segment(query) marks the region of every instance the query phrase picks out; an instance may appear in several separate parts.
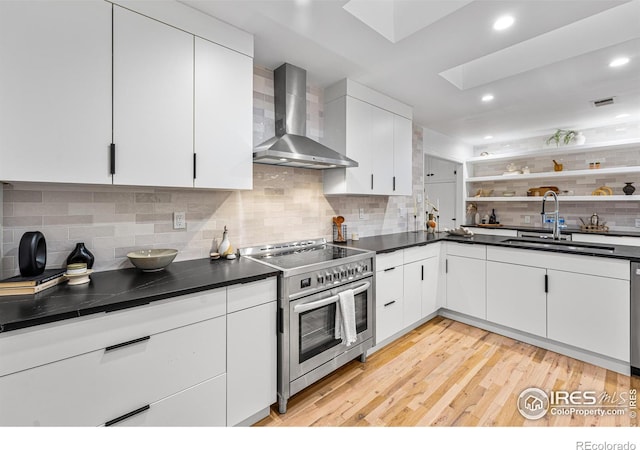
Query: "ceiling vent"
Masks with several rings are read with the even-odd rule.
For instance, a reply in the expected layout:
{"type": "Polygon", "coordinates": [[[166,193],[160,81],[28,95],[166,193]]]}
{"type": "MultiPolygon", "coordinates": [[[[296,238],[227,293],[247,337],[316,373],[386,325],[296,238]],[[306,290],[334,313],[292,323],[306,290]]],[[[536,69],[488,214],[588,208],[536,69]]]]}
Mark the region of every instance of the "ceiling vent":
{"type": "Polygon", "coordinates": [[[608,97],[610,98],[606,98],[592,101],[593,106],[598,107],[600,107],[610,105],[614,103],[614,101],[615,97],[608,97]]]}

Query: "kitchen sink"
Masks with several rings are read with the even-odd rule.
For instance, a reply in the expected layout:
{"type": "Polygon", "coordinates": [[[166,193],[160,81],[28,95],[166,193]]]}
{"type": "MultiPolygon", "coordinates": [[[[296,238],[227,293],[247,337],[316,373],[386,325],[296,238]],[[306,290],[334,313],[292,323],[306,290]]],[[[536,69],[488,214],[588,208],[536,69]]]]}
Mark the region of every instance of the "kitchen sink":
{"type": "Polygon", "coordinates": [[[531,238],[510,238],[501,241],[502,243],[514,245],[519,245],[525,247],[546,248],[567,251],[571,251],[590,252],[614,254],[615,247],[587,244],[579,244],[574,242],[558,241],[541,238],[537,239],[531,238]]]}

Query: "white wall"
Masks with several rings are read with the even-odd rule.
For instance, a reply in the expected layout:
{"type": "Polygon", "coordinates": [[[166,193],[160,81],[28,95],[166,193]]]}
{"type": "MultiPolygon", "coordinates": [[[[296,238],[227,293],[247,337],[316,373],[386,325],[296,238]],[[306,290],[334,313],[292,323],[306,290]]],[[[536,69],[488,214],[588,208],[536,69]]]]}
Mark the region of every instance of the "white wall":
{"type": "Polygon", "coordinates": [[[423,128],[423,147],[426,154],[442,158],[459,162],[463,162],[467,159],[473,156],[473,147],[470,145],[451,137],[429,129],[427,128],[423,128]]]}

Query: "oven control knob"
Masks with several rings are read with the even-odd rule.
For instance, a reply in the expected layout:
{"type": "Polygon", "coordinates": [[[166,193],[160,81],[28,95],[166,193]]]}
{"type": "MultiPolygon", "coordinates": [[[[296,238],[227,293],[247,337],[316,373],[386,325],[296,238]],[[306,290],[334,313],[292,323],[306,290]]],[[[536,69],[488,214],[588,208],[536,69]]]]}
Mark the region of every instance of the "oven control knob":
{"type": "Polygon", "coordinates": [[[320,274],[317,275],[317,280],[318,284],[324,284],[324,276],[320,274]]]}
{"type": "Polygon", "coordinates": [[[341,276],[340,277],[340,272],[336,269],[334,269],[333,272],[333,276],[334,282],[338,282],[339,281],[341,276]]]}
{"type": "Polygon", "coordinates": [[[326,272],[324,277],[327,282],[331,282],[332,280],[332,274],[331,274],[328,272],[326,272]]]}

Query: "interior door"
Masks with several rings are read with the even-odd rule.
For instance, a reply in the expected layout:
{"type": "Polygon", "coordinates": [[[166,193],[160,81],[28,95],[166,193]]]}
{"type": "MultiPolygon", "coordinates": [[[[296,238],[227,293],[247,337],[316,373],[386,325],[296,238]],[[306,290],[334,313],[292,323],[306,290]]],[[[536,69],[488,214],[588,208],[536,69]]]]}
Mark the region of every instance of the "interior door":
{"type": "Polygon", "coordinates": [[[437,206],[439,211],[436,214],[439,226],[438,231],[442,231],[446,228],[452,229],[457,227],[456,208],[456,182],[446,182],[444,183],[434,183],[425,185],[425,197],[428,201],[437,206]]]}

